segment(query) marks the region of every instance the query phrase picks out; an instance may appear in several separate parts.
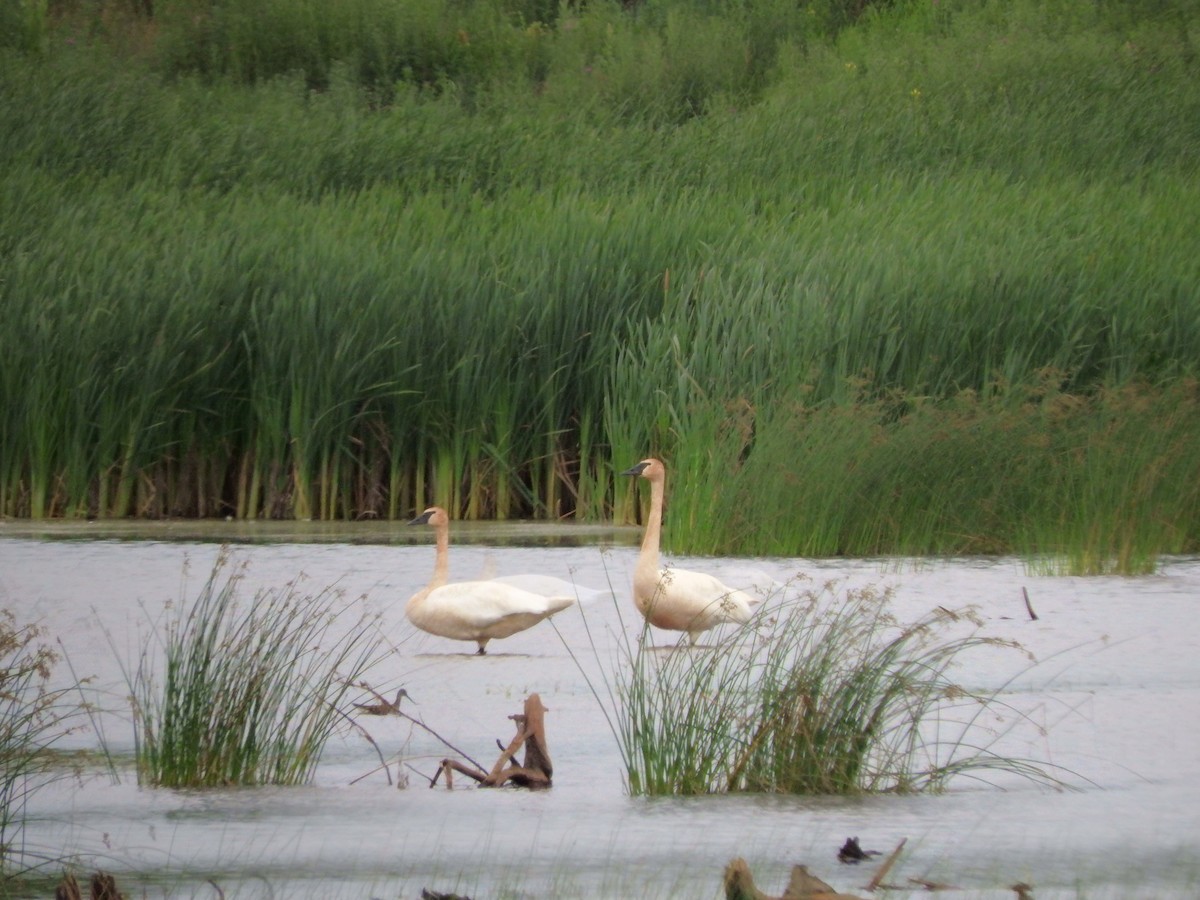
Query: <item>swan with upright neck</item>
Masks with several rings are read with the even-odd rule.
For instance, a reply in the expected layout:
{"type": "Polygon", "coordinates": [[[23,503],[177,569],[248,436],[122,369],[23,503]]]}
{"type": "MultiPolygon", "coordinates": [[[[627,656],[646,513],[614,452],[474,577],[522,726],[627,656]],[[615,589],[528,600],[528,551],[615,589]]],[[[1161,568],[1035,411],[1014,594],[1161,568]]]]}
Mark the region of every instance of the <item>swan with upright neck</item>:
{"type": "Polygon", "coordinates": [[[406,606],[406,617],[419,629],[438,636],[477,643],[477,655],[485,655],[487,642],[519,633],[575,603],[573,596],[544,596],[501,581],[487,580],[449,582],[449,516],[445,509],[434,505],[412,520],[409,525],[427,524],[435,528],[436,550],[434,573],[429,583],[410,598],[406,606]]]}
{"type": "Polygon", "coordinates": [[[651,503],[633,581],[634,602],[650,625],[663,629],[686,632],[693,646],[701,633],[724,623],[744,624],[750,621],[758,599],[745,592],[728,586],[710,574],[672,567],[662,567],[659,560],[666,473],[665,465],[659,459],[647,458],[620,474],[648,479],[651,487],[651,503]]]}

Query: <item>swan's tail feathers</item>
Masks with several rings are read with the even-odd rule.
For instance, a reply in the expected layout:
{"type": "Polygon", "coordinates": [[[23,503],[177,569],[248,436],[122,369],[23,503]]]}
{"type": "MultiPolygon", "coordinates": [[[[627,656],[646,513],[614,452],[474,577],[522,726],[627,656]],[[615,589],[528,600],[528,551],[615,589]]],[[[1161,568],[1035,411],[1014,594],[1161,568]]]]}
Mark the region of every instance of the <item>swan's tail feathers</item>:
{"type": "Polygon", "coordinates": [[[553,615],[563,610],[568,608],[576,603],[576,598],[573,596],[555,596],[546,598],[547,615],[553,615]]]}

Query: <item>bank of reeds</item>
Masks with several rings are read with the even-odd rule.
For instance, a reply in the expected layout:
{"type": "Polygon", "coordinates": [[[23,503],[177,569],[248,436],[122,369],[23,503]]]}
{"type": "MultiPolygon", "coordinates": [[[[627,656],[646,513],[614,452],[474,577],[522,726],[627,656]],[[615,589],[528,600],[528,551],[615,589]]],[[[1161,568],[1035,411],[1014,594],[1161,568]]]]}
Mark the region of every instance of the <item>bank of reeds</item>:
{"type": "Polygon", "coordinates": [[[1082,394],[1061,391],[1059,373],[1045,372],[1041,384],[995,389],[988,397],[969,390],[942,401],[900,393],[846,404],[810,404],[802,395],[757,407],[710,408],[703,452],[682,456],[672,471],[671,521],[686,530],[698,552],[812,556],[1023,554],[1047,570],[1083,574],[1152,572],[1160,555],[1191,552],[1200,494],[1195,473],[1200,470],[1200,394],[1193,380],[1160,389],[1134,383],[1082,394]]]}
{"type": "Polygon", "coordinates": [[[1045,784],[1061,783],[1052,765],[1005,755],[998,749],[1000,737],[1023,720],[1019,712],[1007,707],[999,691],[976,694],[953,682],[948,670],[978,647],[1015,645],[974,633],[955,636],[946,632],[969,621],[969,611],[936,610],[915,623],[898,623],[885,611],[887,597],[868,588],[848,589],[834,585],[799,591],[791,584],[787,599],[759,613],[758,619],[704,647],[654,648],[647,628],[617,673],[617,731],[627,769],[628,786],[633,795],[696,794],[748,791],[805,794],[937,791],[958,777],[1002,782],[1014,777],[1045,784]]]}
{"type": "MultiPolygon", "coordinates": [[[[195,6],[184,1],[150,6],[62,4],[40,27],[46,46],[0,51],[0,305],[0,515],[396,518],[437,500],[463,517],[635,517],[631,485],[614,485],[611,466],[654,452],[669,458],[695,505],[676,504],[667,540],[686,549],[729,547],[703,532],[732,439],[740,461],[797,408],[874,423],[881,398],[903,394],[938,432],[961,421],[943,405],[968,392],[990,399],[996,384],[1036,390],[1046,369],[1064,373],[1061,392],[1084,400],[1137,382],[1176,398],[1200,356],[1197,157],[1200,90],[1192,38],[1196,12],[1180,2],[1098,7],[1085,2],[889,4],[852,25],[839,4],[714,9],[690,2],[563,9],[534,4],[252,4],[195,6]]],[[[812,501],[833,517],[817,523],[780,506],[791,552],[938,552],[977,544],[1041,554],[1069,541],[1053,516],[954,542],[911,519],[892,525],[861,504],[863,520],[845,527],[837,493],[812,501]]],[[[918,473],[899,455],[889,463],[895,491],[919,494],[918,473]]],[[[1156,553],[1197,547],[1200,533],[1190,517],[1156,553]]],[[[760,496],[810,459],[775,457],[760,496]]]]}
{"type": "Polygon", "coordinates": [[[327,743],[342,721],[347,692],[379,655],[379,638],[372,619],[354,611],[331,587],[305,594],[299,580],[282,588],[260,590],[246,606],[239,605],[237,589],[241,576],[234,562],[223,556],[215,565],[195,600],[167,611],[156,625],[148,648],[127,674],[134,705],[135,747],[139,782],[157,786],[182,787],[308,783],[327,743]]]}

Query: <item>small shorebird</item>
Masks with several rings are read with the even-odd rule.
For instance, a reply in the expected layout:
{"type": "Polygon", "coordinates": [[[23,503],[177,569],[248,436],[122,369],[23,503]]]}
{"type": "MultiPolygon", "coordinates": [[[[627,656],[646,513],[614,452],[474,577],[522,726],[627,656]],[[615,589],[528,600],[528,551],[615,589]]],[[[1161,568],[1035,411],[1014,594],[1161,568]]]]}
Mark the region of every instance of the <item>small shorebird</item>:
{"type": "Polygon", "coordinates": [[[404,688],[399,688],[394,701],[388,702],[377,694],[374,695],[381,701],[377,703],[364,704],[356,703],[352,704],[363,714],[378,716],[399,714],[402,699],[407,698],[413,703],[412,698],[404,688]]]}

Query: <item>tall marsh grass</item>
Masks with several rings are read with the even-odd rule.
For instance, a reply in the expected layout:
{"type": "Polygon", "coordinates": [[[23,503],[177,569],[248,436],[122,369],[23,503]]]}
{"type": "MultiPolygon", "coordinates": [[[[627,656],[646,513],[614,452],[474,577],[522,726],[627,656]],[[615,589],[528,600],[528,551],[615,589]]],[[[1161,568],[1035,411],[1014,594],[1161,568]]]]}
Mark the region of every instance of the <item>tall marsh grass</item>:
{"type": "Polygon", "coordinates": [[[226,555],[218,561],[193,603],[168,611],[153,635],[155,640],[129,673],[139,781],[156,786],[181,787],[306,783],[311,777],[327,742],[341,723],[347,693],[378,657],[380,640],[372,620],[360,614],[331,588],[304,594],[299,582],[258,592],[248,605],[240,606],[237,588],[242,575],[226,555]]]}
{"type": "Polygon", "coordinates": [[[648,628],[617,675],[617,728],[631,793],[652,795],[721,793],[745,791],[808,794],[936,791],[959,777],[1001,782],[1014,776],[1045,784],[1059,784],[1059,776],[1049,764],[1003,755],[998,748],[1003,733],[1021,723],[1020,713],[1008,708],[998,692],[974,693],[955,683],[948,671],[978,647],[1016,645],[972,633],[956,637],[945,634],[950,627],[959,628],[970,613],[940,609],[913,623],[899,623],[885,612],[887,597],[868,588],[844,589],[832,585],[796,593],[792,584],[785,599],[709,648],[651,648],[648,628]],[[995,718],[1007,720],[1000,733],[994,729],[995,718]]]}
{"type": "MultiPolygon", "coordinates": [[[[870,428],[882,397],[922,406],[924,428],[954,430],[956,397],[1038,388],[1043,370],[1065,373],[1059,392],[1084,400],[1137,383],[1178,398],[1200,359],[1198,87],[1194,8],[1185,3],[1095,4],[1081,0],[872,4],[591,4],[402,2],[200,4],[181,0],[149,6],[59,4],[41,25],[47,50],[0,49],[0,516],[396,518],[436,501],[463,517],[636,518],[631,484],[614,484],[613,465],[654,453],[672,459],[681,493],[666,538],[681,549],[768,549],[707,530],[731,466],[765,475],[754,495],[770,501],[780,479],[811,462],[758,451],[797,438],[796,408],[870,428]]],[[[1039,553],[1078,543],[1087,530],[1051,515],[992,533],[969,521],[957,542],[912,513],[888,521],[861,503],[853,523],[833,491],[805,500],[827,520],[776,503],[785,552],[938,552],[972,546],[1039,553]]],[[[1130,557],[1200,546],[1195,517],[1183,516],[1166,544],[1150,533],[1130,557]]],[[[920,467],[897,455],[884,465],[897,492],[919,496],[920,467]]],[[[832,459],[837,429],[803,433],[832,459]]]]}
{"type": "Polygon", "coordinates": [[[989,397],[969,390],[943,401],[899,393],[874,397],[863,383],[864,395],[852,405],[811,403],[802,398],[732,412],[723,407],[710,412],[705,454],[681,456],[673,469],[673,484],[700,481],[711,488],[672,491],[672,523],[680,523],[701,552],[812,556],[1023,554],[1044,569],[1080,574],[1153,572],[1160,554],[1182,554],[1193,546],[1200,492],[1194,473],[1200,469],[1197,383],[1183,380],[1164,390],[1132,383],[1083,395],[1061,391],[1059,373],[1045,372],[1039,385],[995,389],[989,397]],[[746,419],[754,422],[753,443],[746,443],[746,419]],[[710,501],[726,512],[721,516],[708,515],[710,501]]]}

